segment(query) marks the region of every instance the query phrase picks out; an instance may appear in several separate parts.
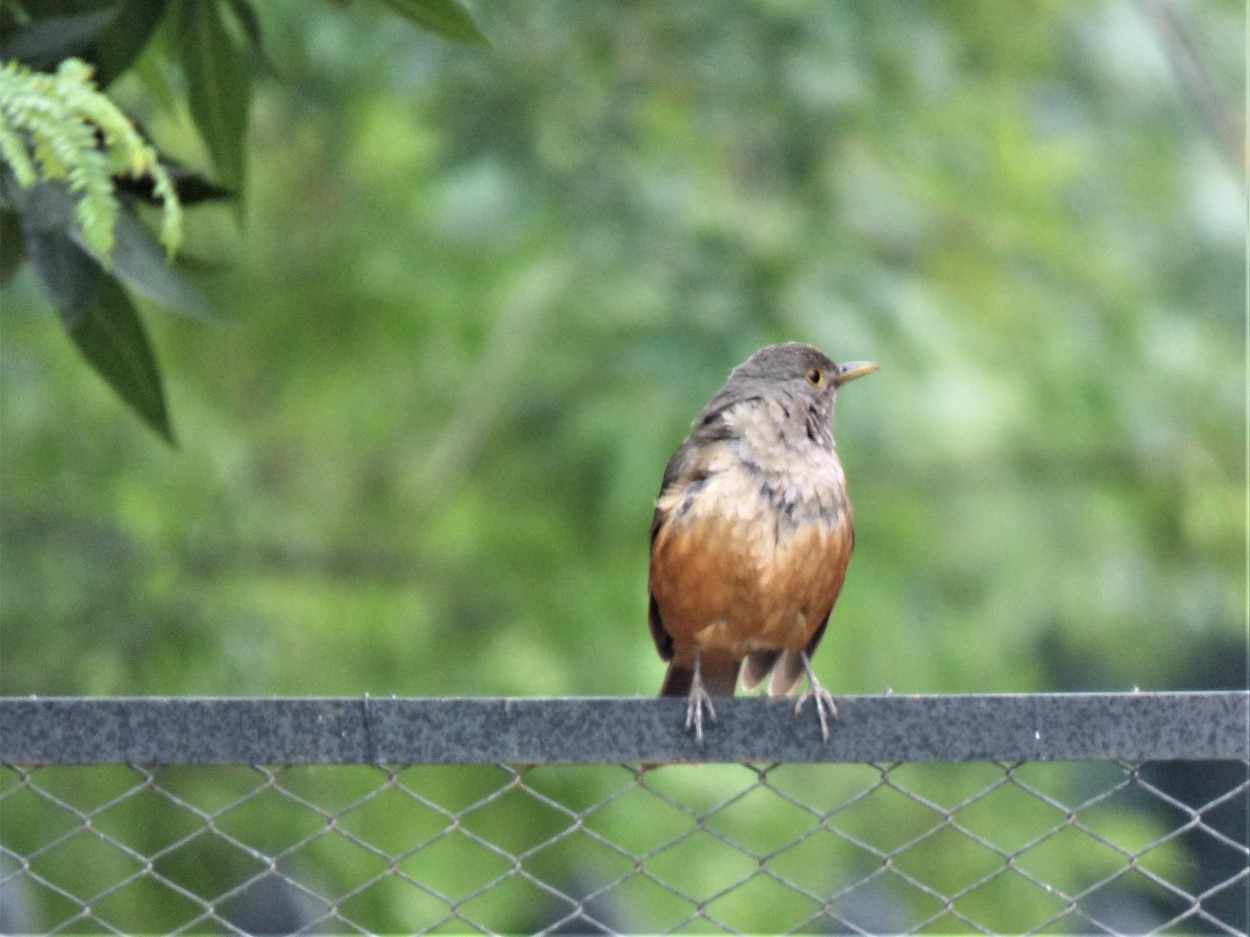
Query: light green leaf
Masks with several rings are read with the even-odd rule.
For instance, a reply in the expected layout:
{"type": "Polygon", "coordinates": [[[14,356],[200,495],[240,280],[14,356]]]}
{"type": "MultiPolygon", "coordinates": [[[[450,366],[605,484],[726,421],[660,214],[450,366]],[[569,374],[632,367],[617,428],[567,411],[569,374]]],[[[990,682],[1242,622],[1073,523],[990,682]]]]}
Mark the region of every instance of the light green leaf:
{"type": "Polygon", "coordinates": [[[153,193],[163,206],[162,240],[172,258],[181,237],[181,210],[173,184],[158,155],[127,115],[93,85],[90,66],[77,58],[61,61],[54,76],[32,71],[14,62],[0,66],[0,177],[6,199],[22,214],[28,214],[44,227],[64,226],[64,216],[75,214],[84,240],[107,267],[114,240],[114,223],[120,209],[114,175],[151,176],[153,193]],[[65,198],[66,185],[77,203],[65,198]]]}
{"type": "Polygon", "coordinates": [[[236,190],[243,190],[247,127],[250,96],[250,76],[244,55],[226,27],[218,0],[184,0],[179,4],[176,30],[178,54],[187,79],[189,106],[193,120],[213,159],[214,165],[223,182],[236,190]]]}
{"type": "Polygon", "coordinates": [[[103,277],[92,303],[78,316],[62,320],[67,332],[86,360],[129,407],[168,442],[174,445],[175,439],[168,415],[161,374],[141,320],[125,292],[114,279],[103,277]]]}
{"type": "Polygon", "coordinates": [[[488,45],[489,41],[465,8],[456,0],[385,0],[386,4],[419,26],[452,40],[466,44],[488,45]]]}

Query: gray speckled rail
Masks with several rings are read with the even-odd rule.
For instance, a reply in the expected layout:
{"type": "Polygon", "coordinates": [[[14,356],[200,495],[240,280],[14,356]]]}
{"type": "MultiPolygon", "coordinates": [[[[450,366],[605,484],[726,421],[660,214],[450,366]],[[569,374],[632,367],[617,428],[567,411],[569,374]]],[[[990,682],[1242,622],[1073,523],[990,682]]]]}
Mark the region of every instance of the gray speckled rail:
{"type": "Polygon", "coordinates": [[[839,714],[829,746],[822,745],[815,713],[808,707],[796,718],[792,701],[751,698],[717,700],[718,721],[708,727],[702,748],[682,729],[685,707],[683,700],[628,698],[0,698],[0,762],[11,764],[352,764],[712,762],[833,762],[1250,759],[1250,692],[1203,692],[839,697],[839,714]]]}

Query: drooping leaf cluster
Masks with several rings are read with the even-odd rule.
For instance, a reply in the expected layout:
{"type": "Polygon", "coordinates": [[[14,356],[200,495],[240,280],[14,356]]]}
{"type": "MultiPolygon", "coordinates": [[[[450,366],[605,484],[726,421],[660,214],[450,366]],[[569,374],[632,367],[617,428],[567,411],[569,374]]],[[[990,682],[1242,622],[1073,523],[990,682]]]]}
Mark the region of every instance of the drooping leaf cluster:
{"type": "MultiPolygon", "coordinates": [[[[210,308],[196,287],[170,264],[183,238],[182,207],[241,195],[244,189],[249,115],[255,64],[265,61],[260,24],[249,0],[119,0],[104,3],[72,0],[63,4],[2,4],[0,16],[0,286],[27,262],[59,313],[66,332],[87,361],[129,407],[166,440],[174,441],[160,367],[132,298],[137,294],[175,311],[204,316],[210,308]],[[189,169],[163,155],[143,131],[105,92],[110,84],[141,65],[146,55],[181,72],[183,91],[167,103],[188,110],[212,163],[208,171],[189,169]],[[144,202],[160,205],[162,257],[139,212],[144,202]]],[[[410,0],[388,4],[415,23],[459,42],[480,43],[485,39],[457,0],[410,0]]]]}
{"type": "MultiPolygon", "coordinates": [[[[114,229],[120,208],[112,177],[125,174],[138,179],[150,173],[154,193],[164,210],[160,238],[171,256],[176,252],[181,235],[181,207],[171,179],[155,151],[114,103],[93,86],[90,67],[76,57],[63,60],[53,76],[36,72],[14,61],[0,66],[0,152],[16,185],[26,190],[41,181],[62,181],[76,200],[75,219],[86,247],[107,267],[114,245],[114,229]]],[[[10,197],[21,205],[20,193],[10,197]]]]}

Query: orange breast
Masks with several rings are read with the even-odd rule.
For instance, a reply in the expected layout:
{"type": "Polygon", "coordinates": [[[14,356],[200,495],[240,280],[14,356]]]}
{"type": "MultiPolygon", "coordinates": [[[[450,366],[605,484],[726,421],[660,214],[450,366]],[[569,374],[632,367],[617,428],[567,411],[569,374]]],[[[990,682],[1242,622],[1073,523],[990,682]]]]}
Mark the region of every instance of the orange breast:
{"type": "Polygon", "coordinates": [[[700,650],[705,667],[727,666],[757,649],[802,650],[828,615],[843,584],[853,544],[849,508],[844,504],[828,520],[793,526],[754,490],[735,492],[739,497],[729,501],[713,492],[702,492],[694,502],[675,491],[668,520],[657,532],[652,551],[651,590],[674,645],[674,662],[691,666],[696,649],[700,650]]]}

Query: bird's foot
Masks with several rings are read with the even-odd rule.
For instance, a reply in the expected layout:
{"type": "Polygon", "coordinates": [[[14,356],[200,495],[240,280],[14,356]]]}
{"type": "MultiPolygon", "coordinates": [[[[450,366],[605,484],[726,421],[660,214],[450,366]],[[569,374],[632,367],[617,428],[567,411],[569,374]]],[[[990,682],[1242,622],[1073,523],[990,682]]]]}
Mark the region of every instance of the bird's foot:
{"type": "Polygon", "coordinates": [[[837,708],[831,695],[818,680],[811,667],[807,655],[803,654],[801,658],[807,674],[808,688],[798,697],[795,708],[795,715],[799,714],[805,702],[810,699],[814,699],[820,723],[822,737],[824,744],[828,745],[830,738],[828,723],[829,718],[837,720],[837,708]]]}
{"type": "Polygon", "coordinates": [[[688,697],[688,704],[685,729],[688,733],[693,727],[696,743],[701,746],[703,742],[703,712],[705,707],[712,721],[717,719],[711,696],[707,693],[697,667],[688,697]]]}

